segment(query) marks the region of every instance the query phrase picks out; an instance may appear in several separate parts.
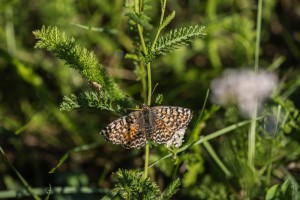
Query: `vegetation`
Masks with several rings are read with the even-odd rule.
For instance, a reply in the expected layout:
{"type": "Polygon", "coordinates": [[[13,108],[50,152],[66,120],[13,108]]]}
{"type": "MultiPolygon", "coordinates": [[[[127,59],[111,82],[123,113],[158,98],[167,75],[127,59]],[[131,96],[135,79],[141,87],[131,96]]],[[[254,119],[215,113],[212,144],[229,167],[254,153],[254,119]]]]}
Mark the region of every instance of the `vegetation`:
{"type": "Polygon", "coordinates": [[[2,0],[0,8],[0,102],[0,199],[14,198],[27,199],[269,199],[300,199],[299,179],[300,155],[299,81],[300,73],[298,68],[300,55],[298,23],[300,3],[293,1],[265,1],[259,0],[257,4],[250,1],[203,1],[192,0],[179,2],[163,0],[157,1],[138,0],[128,1],[33,1],[29,4],[16,0],[12,1],[2,0]],[[186,130],[183,145],[179,147],[160,145],[150,140],[142,149],[125,149],[120,145],[115,145],[105,141],[99,132],[115,119],[141,108],[143,104],[150,106],[160,105],[185,107],[193,110],[193,119],[186,130]]]}

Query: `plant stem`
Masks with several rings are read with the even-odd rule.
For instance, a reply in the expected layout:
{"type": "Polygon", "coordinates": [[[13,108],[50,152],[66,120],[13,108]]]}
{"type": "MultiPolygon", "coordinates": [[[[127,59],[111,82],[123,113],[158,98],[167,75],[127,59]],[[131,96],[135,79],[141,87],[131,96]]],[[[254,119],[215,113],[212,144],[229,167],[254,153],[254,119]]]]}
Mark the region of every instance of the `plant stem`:
{"type": "Polygon", "coordinates": [[[257,108],[257,103],[253,111],[252,115],[251,122],[249,130],[248,141],[248,163],[250,167],[250,168],[254,170],[254,166],[255,150],[255,142],[256,126],[257,108]]]}
{"type": "Polygon", "coordinates": [[[151,50],[152,52],[154,48],[157,40],[159,36],[162,29],[161,25],[162,25],[164,17],[165,10],[166,6],[166,0],[162,0],[161,3],[162,4],[161,7],[161,12],[160,25],[158,29],[153,43],[152,42],[151,50]]]}
{"type": "Polygon", "coordinates": [[[225,165],[218,156],[208,141],[204,141],[203,144],[206,149],[210,155],[216,163],[219,166],[226,176],[226,177],[230,177],[231,176],[231,172],[229,171],[225,165]]]}
{"type": "MultiPolygon", "coordinates": [[[[137,27],[139,36],[142,49],[145,55],[147,55],[148,54],[145,42],[143,35],[143,27],[138,24],[137,23],[137,27]]],[[[140,13],[141,12],[141,8],[143,4],[143,0],[140,0],[138,3],[138,0],[133,1],[135,2],[135,11],[136,13],[140,13]]]]}
{"type": "MultiPolygon", "coordinates": [[[[93,188],[85,186],[77,187],[69,186],[59,187],[60,186],[51,188],[50,194],[53,195],[74,195],[91,194],[108,194],[111,192],[107,189],[93,188]]],[[[28,197],[32,195],[28,190],[24,189],[19,189],[17,190],[1,190],[0,193],[0,199],[6,199],[10,198],[19,199],[23,199],[20,197],[28,197]]],[[[49,188],[32,188],[32,192],[36,194],[41,196],[46,195],[49,190],[49,188]]]]}
{"type": "Polygon", "coordinates": [[[147,74],[148,80],[147,78],[148,84],[148,94],[147,105],[150,106],[151,104],[152,86],[151,71],[151,66],[149,62],[147,65],[147,74]]]}
{"type": "MultiPolygon", "coordinates": [[[[255,163],[254,165],[255,157],[255,145],[256,129],[257,121],[256,123],[257,111],[257,100],[255,100],[255,107],[252,114],[251,119],[251,124],[249,128],[248,139],[248,163],[249,167],[253,170],[254,173],[255,167],[255,163]]],[[[257,20],[256,35],[255,54],[254,68],[255,72],[257,72],[259,67],[260,39],[261,31],[262,8],[262,0],[259,0],[258,3],[257,20]]],[[[247,188],[247,198],[251,200],[252,186],[248,185],[247,188]]]]}
{"type": "Polygon", "coordinates": [[[260,48],[259,50],[260,44],[261,28],[262,12],[262,0],[259,0],[258,5],[257,22],[256,34],[256,38],[255,55],[255,66],[254,64],[255,71],[258,71],[259,59],[260,48]]]}
{"type": "Polygon", "coordinates": [[[272,139],[271,143],[270,152],[270,160],[268,164],[267,172],[266,177],[266,186],[269,187],[270,183],[271,176],[272,170],[273,158],[272,160],[273,145],[274,141],[272,139]]]}
{"type": "MultiPolygon", "coordinates": [[[[151,70],[151,66],[149,62],[147,65],[147,79],[148,85],[147,83],[148,88],[147,89],[148,93],[147,104],[149,107],[151,104],[151,97],[152,87],[151,70]]],[[[148,170],[149,156],[149,152],[150,148],[148,142],[145,147],[145,159],[144,174],[144,178],[147,178],[148,176],[148,170]]]]}
{"type": "Polygon", "coordinates": [[[12,169],[15,173],[24,186],[27,191],[32,197],[35,200],[41,200],[41,199],[35,192],[29,184],[21,174],[7,158],[4,151],[3,150],[1,146],[0,147],[0,155],[4,163],[12,169]]]}
{"type": "MultiPolygon", "coordinates": [[[[148,90],[147,100],[145,97],[144,101],[149,107],[151,104],[151,94],[152,88],[151,71],[151,67],[150,63],[147,63],[147,68],[146,66],[147,74],[147,92],[148,90]]],[[[139,33],[140,42],[144,55],[147,55],[148,53],[143,34],[143,27],[138,24],[137,23],[138,35],[139,33]]],[[[144,173],[143,177],[146,178],[148,177],[148,172],[149,154],[149,150],[150,148],[148,142],[145,147],[145,156],[144,173]]],[[[134,2],[135,8],[135,12],[138,13],[142,12],[143,8],[142,9],[143,4],[143,0],[135,0],[134,2]]],[[[142,66],[140,67],[144,67],[144,63],[141,63],[142,66]]],[[[144,83],[145,81],[146,80],[141,81],[144,83]]],[[[145,79],[145,77],[142,78],[145,79]]]]}
{"type": "Polygon", "coordinates": [[[145,147],[145,161],[144,168],[144,172],[143,176],[145,180],[148,176],[148,172],[149,158],[149,150],[150,148],[148,142],[145,147]]]}
{"type": "MultiPolygon", "coordinates": [[[[254,169],[255,149],[255,142],[256,120],[255,120],[257,116],[257,101],[254,103],[256,103],[255,108],[252,114],[252,119],[251,124],[249,129],[248,144],[248,163],[251,168],[254,169]]],[[[257,20],[256,37],[255,56],[255,62],[254,69],[257,73],[258,70],[259,60],[259,55],[260,49],[259,51],[260,43],[261,28],[262,10],[262,0],[259,0],[258,5],[257,20]]]]}

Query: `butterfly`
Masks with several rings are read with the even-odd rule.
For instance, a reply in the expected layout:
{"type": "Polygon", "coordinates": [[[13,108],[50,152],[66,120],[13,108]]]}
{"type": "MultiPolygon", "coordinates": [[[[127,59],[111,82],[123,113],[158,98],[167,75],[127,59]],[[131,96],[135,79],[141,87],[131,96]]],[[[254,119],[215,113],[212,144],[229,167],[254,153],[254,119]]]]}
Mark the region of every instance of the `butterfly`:
{"type": "Polygon", "coordinates": [[[168,147],[173,144],[175,147],[179,147],[181,145],[184,134],[188,124],[192,118],[192,111],[189,109],[180,107],[162,106],[148,107],[150,106],[143,105],[142,109],[138,111],[135,111],[112,122],[105,128],[99,133],[104,136],[106,140],[111,142],[114,144],[119,144],[126,148],[139,148],[143,146],[150,140],[160,144],[166,143],[168,147]]]}

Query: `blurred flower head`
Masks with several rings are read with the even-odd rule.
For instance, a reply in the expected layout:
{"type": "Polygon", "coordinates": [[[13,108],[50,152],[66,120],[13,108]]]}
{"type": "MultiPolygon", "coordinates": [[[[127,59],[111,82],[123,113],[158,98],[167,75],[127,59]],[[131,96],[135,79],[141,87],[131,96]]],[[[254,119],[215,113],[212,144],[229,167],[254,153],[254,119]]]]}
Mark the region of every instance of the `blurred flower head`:
{"type": "Polygon", "coordinates": [[[263,102],[271,95],[275,88],[277,84],[277,76],[272,73],[264,71],[260,71],[256,72],[252,70],[235,70],[231,69],[226,71],[221,77],[215,79],[211,82],[212,96],[212,101],[217,104],[224,106],[231,104],[236,104],[240,111],[243,116],[248,118],[252,116],[253,111],[257,108],[259,112],[262,107],[263,102]]]}

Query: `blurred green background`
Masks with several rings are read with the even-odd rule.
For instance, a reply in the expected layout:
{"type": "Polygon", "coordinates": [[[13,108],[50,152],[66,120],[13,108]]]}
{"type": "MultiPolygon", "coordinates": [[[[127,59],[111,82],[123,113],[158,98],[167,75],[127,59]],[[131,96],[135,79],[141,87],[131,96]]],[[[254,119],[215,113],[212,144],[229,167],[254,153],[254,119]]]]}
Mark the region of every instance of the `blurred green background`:
{"type": "MultiPolygon", "coordinates": [[[[53,186],[86,186],[96,188],[109,188],[113,186],[110,174],[120,168],[134,169],[143,167],[143,150],[127,150],[119,146],[108,143],[99,135],[100,130],[117,117],[111,113],[93,109],[81,109],[68,112],[60,112],[59,106],[63,96],[92,89],[90,85],[76,71],[69,68],[53,55],[41,49],[34,49],[35,39],[31,32],[44,26],[57,26],[70,36],[74,37],[80,45],[94,52],[108,71],[116,80],[128,95],[142,103],[140,92],[140,82],[136,80],[135,67],[131,61],[124,59],[124,54],[133,51],[133,38],[137,37],[128,28],[128,19],[125,15],[124,1],[119,0],[63,1],[55,0],[51,1],[39,0],[24,1],[18,0],[0,0],[0,144],[10,161],[33,187],[48,187],[49,183],[53,186]],[[57,165],[61,157],[70,150],[81,145],[90,144],[95,142],[101,143],[96,148],[82,152],[73,152],[61,167],[53,174],[49,174],[50,170],[57,165]],[[103,28],[100,32],[92,31],[80,28],[74,24],[103,28]]],[[[165,30],[192,24],[206,25],[207,37],[204,39],[197,39],[189,47],[181,48],[168,55],[157,58],[153,64],[153,84],[159,83],[155,91],[154,96],[161,92],[164,96],[163,105],[171,105],[191,108],[196,115],[202,107],[211,80],[227,68],[236,68],[253,67],[254,61],[257,2],[247,0],[211,1],[188,0],[184,1],[167,1],[167,13],[175,9],[176,17],[165,30]]],[[[261,40],[260,67],[275,70],[282,81],[282,93],[294,102],[298,109],[300,105],[299,79],[300,51],[300,2],[296,0],[265,0],[263,9],[261,40]]],[[[22,185],[10,167],[0,161],[0,190],[17,189],[22,185]]],[[[170,173],[153,167],[150,172],[162,189],[169,181],[170,173]]],[[[203,134],[218,130],[224,115],[221,109],[210,120],[210,125],[203,129],[203,134]]],[[[154,27],[159,22],[160,1],[151,2],[153,8],[146,13],[151,16],[154,27]]],[[[209,165],[205,161],[199,166],[201,173],[210,173],[209,165]]],[[[152,154],[159,158],[165,152],[153,150],[152,154]]],[[[147,36],[152,37],[155,32],[154,28],[147,36]]],[[[299,141],[300,136],[294,136],[295,141],[299,141]]],[[[191,128],[195,120],[190,124],[191,128]]]]}

